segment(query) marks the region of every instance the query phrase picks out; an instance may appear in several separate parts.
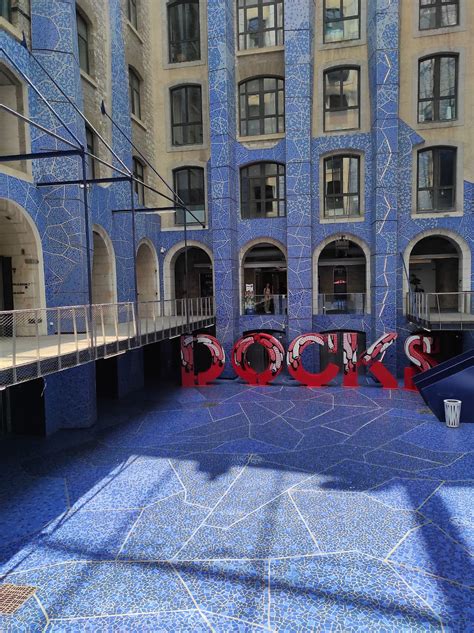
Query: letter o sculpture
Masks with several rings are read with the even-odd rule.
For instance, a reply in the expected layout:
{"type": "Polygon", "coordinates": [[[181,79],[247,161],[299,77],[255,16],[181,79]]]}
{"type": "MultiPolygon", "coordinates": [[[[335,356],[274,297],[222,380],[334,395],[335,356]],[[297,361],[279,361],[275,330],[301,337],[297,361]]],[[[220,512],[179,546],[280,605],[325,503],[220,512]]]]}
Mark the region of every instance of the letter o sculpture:
{"type": "Polygon", "coordinates": [[[225,352],[218,340],[213,336],[206,334],[196,334],[198,335],[183,336],[181,339],[181,351],[182,385],[185,386],[206,385],[217,379],[223,373],[225,362],[225,352]],[[209,349],[211,356],[211,366],[205,371],[194,374],[194,348],[196,344],[201,344],[209,349]]]}
{"type": "Polygon", "coordinates": [[[287,364],[290,375],[304,385],[310,387],[320,387],[327,384],[336,377],[339,371],[339,367],[333,363],[329,363],[325,370],[319,373],[312,373],[304,369],[302,362],[302,355],[305,349],[314,344],[324,346],[327,341],[334,345],[334,339],[328,340],[328,335],[324,335],[317,333],[309,333],[296,337],[288,348],[287,357],[287,364]]]}
{"type": "Polygon", "coordinates": [[[277,377],[282,370],[285,356],[285,350],[279,341],[274,337],[265,333],[253,333],[238,340],[233,348],[231,357],[232,365],[237,375],[251,385],[267,385],[277,377]],[[254,344],[259,344],[266,350],[268,358],[268,366],[263,372],[257,373],[247,362],[246,355],[249,347],[254,344]]]}

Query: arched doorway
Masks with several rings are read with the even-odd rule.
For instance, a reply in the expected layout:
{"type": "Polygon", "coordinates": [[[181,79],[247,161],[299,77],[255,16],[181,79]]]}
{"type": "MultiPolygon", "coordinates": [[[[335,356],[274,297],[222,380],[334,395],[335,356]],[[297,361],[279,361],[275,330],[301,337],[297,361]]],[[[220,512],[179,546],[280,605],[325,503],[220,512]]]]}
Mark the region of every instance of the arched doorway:
{"type": "MultiPolygon", "coordinates": [[[[212,262],[208,253],[200,247],[193,246],[188,248],[187,255],[187,267],[188,271],[187,286],[187,298],[208,297],[214,296],[212,262]]],[[[186,299],[185,253],[184,248],[176,254],[174,262],[174,279],[175,299],[186,299]]]]}
{"type": "Polygon", "coordinates": [[[364,314],[368,309],[368,270],[366,253],[361,245],[342,235],[340,238],[331,240],[321,250],[317,259],[317,296],[318,314],[364,314]]]}
{"type": "Polygon", "coordinates": [[[422,238],[413,246],[409,256],[408,278],[409,290],[415,293],[425,293],[429,302],[429,307],[443,312],[458,311],[459,297],[458,293],[462,288],[462,254],[459,244],[453,239],[446,236],[433,234],[422,238]]]}
{"type": "Polygon", "coordinates": [[[106,231],[98,225],[94,225],[93,230],[93,249],[92,272],[92,300],[93,304],[106,304],[117,303],[116,282],[115,255],[111,240],[106,231]]]}
{"type": "Polygon", "coordinates": [[[281,247],[275,243],[263,241],[247,248],[242,257],[242,284],[243,314],[285,314],[287,310],[287,266],[286,257],[281,247]]]}
{"type": "Polygon", "coordinates": [[[137,284],[138,302],[142,303],[145,302],[157,301],[159,297],[158,270],[158,262],[156,252],[153,245],[147,240],[142,240],[138,246],[136,266],[137,268],[137,284]]]}
{"type": "Polygon", "coordinates": [[[41,240],[36,226],[31,218],[25,210],[15,203],[6,199],[0,199],[0,310],[8,310],[37,309],[45,307],[45,293],[43,259],[41,240]]]}

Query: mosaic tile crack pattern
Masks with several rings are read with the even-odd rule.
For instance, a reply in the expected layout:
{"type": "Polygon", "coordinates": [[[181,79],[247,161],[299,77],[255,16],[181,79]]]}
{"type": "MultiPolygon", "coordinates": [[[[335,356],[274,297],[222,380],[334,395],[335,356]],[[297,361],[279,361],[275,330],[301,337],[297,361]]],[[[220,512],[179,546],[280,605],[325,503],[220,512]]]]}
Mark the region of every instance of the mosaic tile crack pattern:
{"type": "Polygon", "coordinates": [[[427,414],[419,395],[364,387],[354,392],[336,388],[320,390],[291,386],[283,381],[261,389],[225,381],[207,388],[146,391],[103,409],[98,427],[72,436],[65,430],[47,441],[15,439],[0,447],[2,486],[2,534],[0,546],[0,582],[38,587],[35,595],[13,615],[0,617],[1,630],[96,631],[257,631],[358,630],[461,631],[472,627],[474,588],[474,520],[471,501],[474,478],[474,447],[470,443],[471,427],[452,431],[427,414]]]}

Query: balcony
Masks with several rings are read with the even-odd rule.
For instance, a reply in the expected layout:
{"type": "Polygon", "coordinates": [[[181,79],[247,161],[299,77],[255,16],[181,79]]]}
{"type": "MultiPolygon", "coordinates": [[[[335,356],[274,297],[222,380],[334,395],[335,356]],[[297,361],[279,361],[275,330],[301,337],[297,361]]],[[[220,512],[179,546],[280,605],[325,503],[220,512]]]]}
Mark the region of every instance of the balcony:
{"type": "Polygon", "coordinates": [[[209,327],[214,324],[214,301],[212,297],[179,300],[132,303],[102,304],[40,309],[6,311],[0,312],[0,389],[100,359],[122,354],[145,345],[176,337],[188,331],[209,327]]]}
{"type": "Polygon", "coordinates": [[[255,295],[251,295],[243,298],[242,315],[261,315],[265,314],[280,315],[287,315],[287,295],[271,295],[267,298],[263,295],[255,295]]]}
{"type": "Polygon", "coordinates": [[[323,315],[350,314],[363,315],[366,311],[366,293],[339,293],[337,294],[318,294],[318,308],[317,315],[323,315]]]}
{"type": "Polygon", "coordinates": [[[474,292],[463,292],[428,293],[420,292],[408,292],[406,299],[406,314],[409,321],[427,330],[474,330],[474,292]]]}

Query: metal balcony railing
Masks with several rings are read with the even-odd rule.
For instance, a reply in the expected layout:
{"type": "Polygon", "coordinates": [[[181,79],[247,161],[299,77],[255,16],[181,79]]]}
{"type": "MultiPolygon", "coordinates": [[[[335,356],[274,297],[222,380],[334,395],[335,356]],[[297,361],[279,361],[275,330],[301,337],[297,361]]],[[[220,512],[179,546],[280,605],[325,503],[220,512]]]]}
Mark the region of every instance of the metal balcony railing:
{"type": "Polygon", "coordinates": [[[209,298],[148,302],[135,304],[131,302],[25,310],[0,311],[0,389],[103,358],[111,357],[148,344],[179,336],[187,331],[208,327],[214,323],[214,299],[209,298]]]}
{"type": "Polygon", "coordinates": [[[427,293],[423,292],[408,292],[406,298],[406,313],[408,320],[426,329],[449,330],[474,330],[474,292],[465,291],[461,292],[427,293]]]}
{"type": "Polygon", "coordinates": [[[347,314],[364,314],[366,311],[366,293],[352,293],[330,294],[323,293],[318,295],[318,315],[347,314]]]}
{"type": "Polygon", "coordinates": [[[262,295],[255,295],[244,297],[243,301],[242,312],[243,315],[267,314],[282,315],[287,315],[287,295],[275,295],[271,294],[269,298],[262,295]]]}

